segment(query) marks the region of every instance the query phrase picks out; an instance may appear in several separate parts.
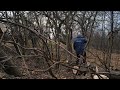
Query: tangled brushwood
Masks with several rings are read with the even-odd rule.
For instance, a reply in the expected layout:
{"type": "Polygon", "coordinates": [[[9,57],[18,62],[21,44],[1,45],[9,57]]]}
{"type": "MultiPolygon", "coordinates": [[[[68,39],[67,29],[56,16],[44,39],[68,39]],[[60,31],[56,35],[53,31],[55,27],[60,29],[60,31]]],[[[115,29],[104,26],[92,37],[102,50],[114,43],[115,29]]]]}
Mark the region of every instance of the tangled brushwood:
{"type": "Polygon", "coordinates": [[[24,79],[22,78],[29,79],[120,79],[119,63],[120,55],[120,45],[119,40],[120,42],[120,38],[119,30],[120,32],[118,16],[120,15],[119,11],[0,11],[0,78],[3,79],[24,79]],[[85,47],[81,49],[78,44],[73,45],[73,39],[79,34],[86,38],[81,38],[85,44],[85,47]],[[81,51],[85,53],[80,55],[76,54],[75,49],[79,53],[81,51]],[[76,65],[76,60],[81,60],[85,58],[84,60],[77,64],[76,65]],[[79,64],[86,61],[86,64],[79,64]],[[110,18],[107,16],[111,16],[110,18]]]}

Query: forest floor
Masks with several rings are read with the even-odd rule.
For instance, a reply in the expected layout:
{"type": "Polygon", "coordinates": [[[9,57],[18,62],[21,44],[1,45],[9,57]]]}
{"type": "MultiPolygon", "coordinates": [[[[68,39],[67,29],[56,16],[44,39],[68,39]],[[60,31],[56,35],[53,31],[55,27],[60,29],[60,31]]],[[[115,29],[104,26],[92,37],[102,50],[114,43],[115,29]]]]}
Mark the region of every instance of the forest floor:
{"type": "MultiPolygon", "coordinates": [[[[28,68],[30,68],[34,71],[30,71],[30,73],[33,79],[53,79],[48,72],[39,72],[40,69],[44,69],[48,67],[44,65],[46,65],[47,64],[43,61],[44,62],[41,62],[38,60],[35,61],[35,59],[29,59],[27,60],[26,61],[26,62],[28,66],[28,68]]],[[[70,70],[66,67],[64,67],[60,65],[60,69],[58,71],[54,70],[53,69],[53,73],[57,76],[58,79],[83,79],[86,77],[83,77],[77,76],[73,74],[72,70],[70,70]]],[[[120,54],[117,54],[113,53],[112,56],[112,60],[111,60],[113,68],[115,69],[117,69],[115,68],[120,69],[120,54]]],[[[97,60],[99,59],[89,53],[88,51],[87,54],[87,58],[88,56],[87,61],[88,61],[92,63],[97,62],[95,63],[100,64],[99,60],[97,60]]],[[[91,49],[90,51],[95,54],[97,54],[102,60],[103,58],[103,56],[101,51],[95,49],[91,49]]],[[[98,68],[102,71],[104,70],[102,68],[98,68]]],[[[75,62],[75,60],[73,57],[73,62],[75,62]]]]}
{"type": "MultiPolygon", "coordinates": [[[[41,58],[37,59],[39,58],[29,57],[31,58],[26,58],[25,61],[27,66],[29,66],[26,68],[29,68],[30,76],[31,76],[30,79],[55,79],[47,72],[41,72],[40,70],[46,69],[48,68],[46,64],[45,60],[44,60],[41,58]]],[[[85,77],[75,76],[72,72],[72,70],[70,70],[66,67],[60,65],[60,69],[58,70],[56,70],[52,69],[54,74],[56,75],[58,79],[84,79],[85,77]]],[[[24,76],[22,77],[6,76],[6,74],[1,72],[0,74],[0,78],[3,79],[28,79],[28,75],[27,77],[26,73],[27,75],[26,70],[22,69],[25,67],[22,60],[18,58],[19,59],[15,60],[15,63],[17,67],[19,67],[22,72],[24,76]]],[[[113,68],[115,69],[119,69],[120,71],[120,54],[112,53],[112,60],[111,60],[113,68]]],[[[92,54],[88,52],[87,53],[87,62],[95,63],[100,64],[100,63],[97,57],[93,56],[92,54]]],[[[91,52],[95,55],[98,55],[102,60],[103,58],[103,53],[101,51],[94,49],[90,49],[90,52],[91,52]]],[[[62,50],[61,53],[61,58],[62,56],[61,60],[66,60],[66,52],[62,50]]],[[[75,60],[73,57],[73,62],[75,62],[75,60]]],[[[101,71],[103,70],[101,69],[100,69],[101,71]]]]}

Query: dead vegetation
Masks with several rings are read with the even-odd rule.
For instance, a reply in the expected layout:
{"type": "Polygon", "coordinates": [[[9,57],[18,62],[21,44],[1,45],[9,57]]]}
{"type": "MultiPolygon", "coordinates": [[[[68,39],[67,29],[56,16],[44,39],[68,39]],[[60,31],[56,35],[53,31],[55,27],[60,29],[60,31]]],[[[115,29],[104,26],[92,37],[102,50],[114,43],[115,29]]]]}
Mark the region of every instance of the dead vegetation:
{"type": "MultiPolygon", "coordinates": [[[[114,78],[120,79],[120,56],[118,52],[119,50],[119,37],[118,30],[119,32],[119,27],[116,26],[117,30],[113,26],[114,17],[115,13],[111,12],[89,11],[0,11],[0,39],[0,78],[3,79],[93,79],[93,75],[97,75],[99,77],[105,75],[111,79],[114,78]],[[88,38],[88,42],[86,46],[87,58],[87,63],[90,63],[85,66],[86,67],[80,66],[80,68],[73,67],[75,66],[75,62],[77,58],[72,46],[73,38],[78,34],[76,33],[81,32],[84,36],[88,38]],[[107,20],[111,27],[109,31],[110,33],[107,37],[105,21],[108,13],[112,17],[107,20]],[[100,34],[99,27],[102,22],[102,34],[100,34]],[[79,72],[77,75],[73,74],[73,69],[79,72]],[[114,43],[118,44],[118,48],[115,47],[114,43]],[[102,17],[101,21],[98,21],[99,17],[102,17]],[[98,71],[96,73],[96,66],[98,67],[98,71]],[[117,42],[113,42],[114,39],[117,42]],[[116,53],[116,49],[118,50],[116,53]]],[[[119,15],[119,11],[117,14],[119,15]]],[[[82,55],[81,58],[82,60],[82,55]]]]}

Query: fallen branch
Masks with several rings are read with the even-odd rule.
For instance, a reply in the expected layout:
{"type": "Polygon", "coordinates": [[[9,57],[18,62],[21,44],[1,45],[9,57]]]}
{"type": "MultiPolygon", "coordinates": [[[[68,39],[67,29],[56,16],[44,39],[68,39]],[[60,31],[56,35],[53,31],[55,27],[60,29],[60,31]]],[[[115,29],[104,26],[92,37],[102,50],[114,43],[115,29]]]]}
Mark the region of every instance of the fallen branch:
{"type": "Polygon", "coordinates": [[[45,72],[49,70],[55,66],[57,64],[61,62],[56,62],[48,68],[43,70],[30,70],[29,68],[30,71],[41,72],[45,72]]]}

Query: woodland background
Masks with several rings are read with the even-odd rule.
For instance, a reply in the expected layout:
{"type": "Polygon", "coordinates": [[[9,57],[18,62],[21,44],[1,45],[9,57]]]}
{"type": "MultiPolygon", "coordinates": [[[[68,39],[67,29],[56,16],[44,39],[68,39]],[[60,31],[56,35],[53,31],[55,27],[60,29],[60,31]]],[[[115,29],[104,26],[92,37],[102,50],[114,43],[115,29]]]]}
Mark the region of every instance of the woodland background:
{"type": "MultiPolygon", "coordinates": [[[[120,62],[120,26],[120,11],[0,11],[0,29],[1,27],[0,34],[0,64],[1,70],[0,77],[2,79],[14,79],[18,78],[19,79],[23,78],[28,79],[55,79],[53,78],[60,79],[80,79],[84,78],[80,76],[75,76],[72,72],[73,67],[76,59],[76,55],[73,46],[73,39],[79,34],[77,33],[82,33],[86,37],[88,41],[86,46],[87,58],[87,62],[90,62],[93,66],[96,65],[99,67],[99,72],[108,72],[107,74],[111,75],[112,70],[112,77],[119,78],[120,62]]],[[[85,71],[90,73],[93,71],[85,71]]],[[[85,79],[88,77],[84,77],[85,79]]]]}

